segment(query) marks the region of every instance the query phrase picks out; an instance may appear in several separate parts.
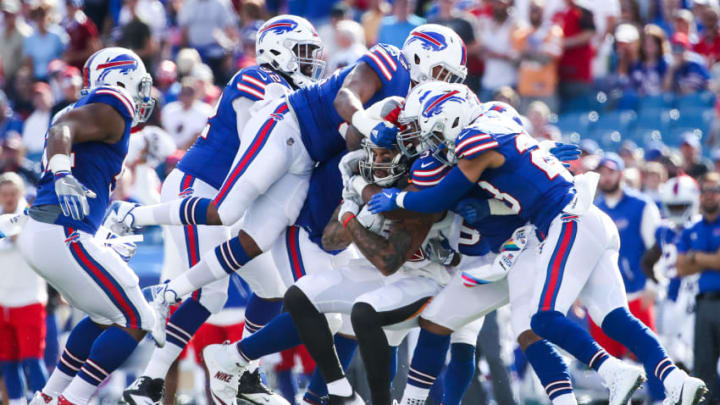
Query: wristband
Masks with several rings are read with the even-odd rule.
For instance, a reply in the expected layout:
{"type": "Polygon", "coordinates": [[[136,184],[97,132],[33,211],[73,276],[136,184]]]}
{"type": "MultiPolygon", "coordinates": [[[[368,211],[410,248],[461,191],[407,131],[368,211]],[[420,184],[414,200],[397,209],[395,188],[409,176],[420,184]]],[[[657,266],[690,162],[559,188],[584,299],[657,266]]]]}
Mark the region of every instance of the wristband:
{"type": "Polygon", "coordinates": [[[72,164],[70,156],[63,154],[54,154],[50,159],[48,163],[48,169],[53,173],[61,172],[63,171],[70,172],[72,164]]]}
{"type": "Polygon", "coordinates": [[[356,217],[355,214],[350,213],[350,214],[343,222],[343,228],[346,228],[348,223],[354,218],[356,217]]]}
{"type": "Polygon", "coordinates": [[[407,194],[407,192],[400,192],[395,198],[395,202],[397,206],[401,208],[405,208],[404,205],[404,199],[407,194]]]}
{"type": "Polygon", "coordinates": [[[369,183],[361,176],[356,175],[352,177],[351,181],[351,185],[357,194],[361,196],[362,198],[362,192],[364,189],[369,183]]]}
{"type": "Polygon", "coordinates": [[[365,110],[357,110],[353,115],[351,120],[351,124],[365,137],[369,137],[373,129],[377,124],[377,120],[370,117],[365,110]]]}

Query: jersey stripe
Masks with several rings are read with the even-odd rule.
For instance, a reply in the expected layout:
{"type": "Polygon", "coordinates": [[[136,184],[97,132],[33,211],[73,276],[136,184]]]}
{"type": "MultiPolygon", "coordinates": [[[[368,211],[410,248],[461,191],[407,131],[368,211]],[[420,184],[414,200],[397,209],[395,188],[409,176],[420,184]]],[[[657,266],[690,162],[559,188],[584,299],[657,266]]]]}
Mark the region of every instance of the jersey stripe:
{"type": "Polygon", "coordinates": [[[251,76],[243,74],[241,77],[241,81],[242,80],[257,87],[261,90],[265,89],[266,84],[259,80],[251,76]]]}
{"type": "Polygon", "coordinates": [[[295,281],[304,276],[306,273],[300,248],[299,239],[299,227],[294,225],[287,229],[286,242],[286,247],[293,277],[295,281]]]}
{"type": "Polygon", "coordinates": [[[135,113],[134,108],[133,110],[132,104],[123,94],[115,90],[109,89],[100,89],[95,91],[95,94],[104,95],[110,95],[116,98],[124,105],[127,110],[130,117],[134,117],[135,113]]]}
{"type": "Polygon", "coordinates": [[[251,95],[256,97],[259,101],[260,100],[264,99],[264,94],[257,90],[251,87],[238,82],[237,85],[238,90],[244,91],[245,92],[251,95]]]}
{"type": "Polygon", "coordinates": [[[478,134],[466,138],[456,145],[455,149],[457,150],[461,150],[469,143],[476,142],[474,141],[479,141],[491,138],[491,136],[487,134],[478,134]]]}
{"type": "Polygon", "coordinates": [[[390,57],[385,49],[381,47],[377,47],[376,51],[379,55],[383,57],[393,71],[397,71],[397,66],[396,64],[391,57],[390,57]]]}
{"type": "Polygon", "coordinates": [[[365,55],[368,55],[375,63],[381,71],[386,80],[390,81],[392,78],[392,76],[388,69],[385,65],[376,54],[372,52],[369,52],[365,55]]]}
{"type": "Polygon", "coordinates": [[[548,265],[546,279],[540,301],[540,311],[547,311],[554,310],[556,299],[563,280],[564,269],[570,252],[574,243],[577,231],[577,224],[574,220],[563,223],[555,249],[548,265]]]}
{"type": "Polygon", "coordinates": [[[444,177],[443,177],[432,180],[420,180],[413,178],[411,182],[413,184],[418,186],[427,187],[433,186],[438,184],[442,181],[444,177]]]}
{"type": "Polygon", "coordinates": [[[444,170],[446,169],[450,169],[450,167],[448,166],[442,165],[434,169],[428,170],[416,170],[412,171],[412,177],[428,177],[436,175],[440,173],[444,170]]]}
{"type": "Polygon", "coordinates": [[[476,146],[468,150],[457,153],[459,158],[468,157],[473,154],[478,152],[496,147],[499,145],[497,141],[493,141],[488,143],[476,146]]]}

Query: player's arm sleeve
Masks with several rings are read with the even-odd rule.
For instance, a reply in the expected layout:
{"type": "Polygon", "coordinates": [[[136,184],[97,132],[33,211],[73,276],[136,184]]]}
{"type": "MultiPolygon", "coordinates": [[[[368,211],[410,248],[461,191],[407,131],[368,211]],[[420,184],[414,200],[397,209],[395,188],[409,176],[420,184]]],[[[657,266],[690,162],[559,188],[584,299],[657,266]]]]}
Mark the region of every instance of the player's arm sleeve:
{"type": "Polygon", "coordinates": [[[650,249],[656,242],[656,232],[661,223],[661,216],[658,207],[651,201],[647,201],[643,210],[641,221],[641,235],[646,249],[650,249]]]}
{"type": "Polygon", "coordinates": [[[398,198],[398,205],[407,210],[428,213],[438,213],[452,208],[462,196],[472,189],[474,185],[462,172],[457,166],[452,168],[444,178],[436,185],[419,191],[402,193],[398,198]]]}
{"type": "Polygon", "coordinates": [[[691,228],[685,228],[678,239],[677,246],[677,254],[686,254],[690,249],[691,244],[690,241],[690,235],[692,231],[691,228]]]}
{"type": "Polygon", "coordinates": [[[451,167],[443,164],[431,156],[423,156],[415,160],[410,171],[410,183],[420,190],[438,185],[451,169],[451,167]]]}
{"type": "Polygon", "coordinates": [[[400,51],[392,52],[385,46],[379,44],[372,47],[358,60],[367,64],[375,71],[382,81],[383,85],[389,84],[393,79],[395,77],[400,64],[399,60],[392,54],[397,52],[398,55],[400,51]]]}
{"type": "Polygon", "coordinates": [[[238,97],[232,101],[232,106],[235,112],[236,116],[236,120],[237,134],[239,138],[242,133],[244,127],[250,119],[250,108],[255,102],[245,97],[238,97]]]}

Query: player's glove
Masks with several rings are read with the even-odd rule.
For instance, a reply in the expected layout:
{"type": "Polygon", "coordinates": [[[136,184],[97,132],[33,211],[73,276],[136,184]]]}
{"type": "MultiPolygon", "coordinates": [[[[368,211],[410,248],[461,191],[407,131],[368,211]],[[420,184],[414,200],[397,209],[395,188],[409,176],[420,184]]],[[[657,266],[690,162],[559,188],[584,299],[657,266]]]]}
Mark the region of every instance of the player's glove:
{"type": "Polygon", "coordinates": [[[112,249],[126,262],[129,262],[135,254],[137,247],[136,242],[140,242],[144,239],[142,235],[120,235],[112,231],[106,226],[103,223],[99,228],[95,235],[95,237],[99,242],[112,249]]]}
{"type": "Polygon", "coordinates": [[[350,213],[354,215],[357,215],[360,209],[359,205],[351,199],[346,199],[348,200],[343,200],[342,204],[338,213],[338,221],[343,224],[343,217],[345,213],[350,213]]]}
{"type": "Polygon", "coordinates": [[[28,212],[28,208],[25,208],[23,213],[17,214],[8,214],[0,215],[0,239],[17,235],[21,232],[24,226],[27,222],[29,218],[28,212]]]}
{"type": "Polygon", "coordinates": [[[392,222],[378,214],[374,214],[369,211],[367,204],[359,212],[356,217],[359,223],[364,227],[370,231],[378,235],[387,236],[389,233],[392,222]]]}
{"type": "Polygon", "coordinates": [[[580,148],[576,145],[572,144],[559,142],[555,142],[555,146],[549,149],[549,152],[555,156],[565,167],[570,167],[570,164],[565,162],[573,161],[579,159],[581,152],[580,148]]]}
{"type": "Polygon", "coordinates": [[[363,159],[366,155],[364,149],[359,149],[354,151],[348,152],[340,161],[338,165],[342,178],[344,186],[347,186],[351,177],[356,173],[358,173],[358,167],[359,161],[363,159]]]}
{"type": "Polygon", "coordinates": [[[369,208],[371,212],[376,214],[379,213],[393,210],[398,208],[397,200],[397,196],[401,193],[401,190],[397,188],[386,188],[379,193],[375,194],[368,203],[369,208]]]}
{"type": "Polygon", "coordinates": [[[376,145],[385,148],[390,148],[394,145],[399,129],[395,126],[389,122],[385,121],[381,121],[376,125],[375,125],[370,133],[370,140],[376,145]]]}
{"type": "Polygon", "coordinates": [[[134,225],[135,217],[134,219],[133,211],[139,204],[122,201],[113,201],[107,211],[102,224],[111,231],[121,236],[133,233],[138,227],[134,225]]]}
{"type": "Polygon", "coordinates": [[[487,199],[471,198],[467,198],[459,201],[453,210],[455,212],[461,216],[469,225],[474,226],[490,215],[490,207],[487,199]]]}
{"type": "Polygon", "coordinates": [[[75,220],[81,220],[90,213],[89,203],[86,198],[96,198],[96,194],[91,190],[87,188],[83,185],[74,177],[70,171],[58,171],[54,173],[54,183],[55,191],[59,201],[60,206],[64,216],[68,216],[75,220]]]}
{"type": "Polygon", "coordinates": [[[432,262],[447,266],[451,265],[456,253],[452,248],[447,238],[443,237],[441,238],[431,238],[423,247],[423,251],[427,259],[432,262]]]}

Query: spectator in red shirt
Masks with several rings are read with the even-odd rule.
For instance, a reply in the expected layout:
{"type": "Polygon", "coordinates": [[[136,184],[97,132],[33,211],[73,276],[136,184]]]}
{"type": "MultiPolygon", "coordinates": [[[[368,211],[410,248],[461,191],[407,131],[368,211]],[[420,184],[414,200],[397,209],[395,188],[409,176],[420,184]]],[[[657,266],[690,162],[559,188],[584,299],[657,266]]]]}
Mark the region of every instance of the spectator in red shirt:
{"type": "Polygon", "coordinates": [[[565,0],[566,8],[555,15],[554,20],[562,27],[564,35],[563,52],[558,66],[559,80],[559,91],[562,99],[567,100],[588,93],[591,88],[592,77],[591,66],[593,55],[593,49],[591,43],[592,38],[595,33],[595,27],[592,12],[578,5],[576,0],[565,0]]]}
{"type": "Polygon", "coordinates": [[[712,65],[720,59],[720,29],[718,26],[719,17],[718,9],[714,7],[706,7],[702,12],[701,17],[702,23],[705,28],[699,42],[692,47],[693,51],[703,56],[707,62],[708,66],[712,65]]]}
{"type": "Polygon", "coordinates": [[[66,0],[67,15],[63,25],[70,39],[68,47],[64,55],[64,58],[68,64],[74,66],[81,70],[84,64],[90,55],[101,48],[100,37],[96,26],[90,18],[83,12],[84,0],[66,0]]]}

